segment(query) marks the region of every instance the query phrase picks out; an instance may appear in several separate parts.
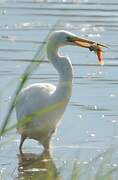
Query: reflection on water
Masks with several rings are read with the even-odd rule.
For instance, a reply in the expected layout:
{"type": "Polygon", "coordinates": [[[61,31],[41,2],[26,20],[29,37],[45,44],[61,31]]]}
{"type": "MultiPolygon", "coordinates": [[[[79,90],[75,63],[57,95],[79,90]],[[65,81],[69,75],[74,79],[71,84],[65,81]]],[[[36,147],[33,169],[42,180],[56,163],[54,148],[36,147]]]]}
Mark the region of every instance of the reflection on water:
{"type": "Polygon", "coordinates": [[[25,153],[22,155],[19,154],[18,157],[19,162],[18,163],[18,179],[29,180],[59,180],[60,178],[58,172],[51,156],[49,152],[45,151],[42,154],[38,155],[30,153],[25,153]]]}

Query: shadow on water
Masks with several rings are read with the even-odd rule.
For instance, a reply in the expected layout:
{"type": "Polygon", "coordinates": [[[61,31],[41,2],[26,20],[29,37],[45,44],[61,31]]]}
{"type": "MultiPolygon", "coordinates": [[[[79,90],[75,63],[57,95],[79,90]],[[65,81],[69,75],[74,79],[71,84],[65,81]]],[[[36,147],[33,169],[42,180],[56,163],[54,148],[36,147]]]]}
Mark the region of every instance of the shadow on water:
{"type": "Polygon", "coordinates": [[[42,154],[36,155],[38,154],[29,153],[25,153],[22,155],[19,154],[18,157],[19,162],[18,163],[18,179],[25,179],[36,180],[34,179],[41,180],[59,180],[60,178],[57,169],[49,152],[45,152],[45,150],[42,154]]]}

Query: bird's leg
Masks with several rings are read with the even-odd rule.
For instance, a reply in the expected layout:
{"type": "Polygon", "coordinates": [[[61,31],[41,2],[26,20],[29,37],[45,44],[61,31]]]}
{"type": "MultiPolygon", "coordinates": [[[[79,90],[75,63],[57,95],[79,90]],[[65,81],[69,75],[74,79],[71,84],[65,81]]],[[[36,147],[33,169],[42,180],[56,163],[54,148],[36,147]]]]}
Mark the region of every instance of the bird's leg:
{"type": "Polygon", "coordinates": [[[43,141],[43,144],[45,151],[49,151],[50,149],[51,144],[50,143],[51,137],[52,135],[55,131],[55,129],[51,129],[53,130],[48,134],[47,138],[43,141]]]}
{"type": "Polygon", "coordinates": [[[27,136],[26,136],[22,134],[21,137],[19,148],[21,154],[23,154],[22,150],[22,146],[27,136]]]}
{"type": "Polygon", "coordinates": [[[43,143],[44,149],[45,151],[49,151],[50,147],[50,138],[46,138],[48,139],[45,139],[43,143]]]}
{"type": "Polygon", "coordinates": [[[48,141],[43,144],[45,151],[49,151],[50,145],[49,141],[48,141]]]}

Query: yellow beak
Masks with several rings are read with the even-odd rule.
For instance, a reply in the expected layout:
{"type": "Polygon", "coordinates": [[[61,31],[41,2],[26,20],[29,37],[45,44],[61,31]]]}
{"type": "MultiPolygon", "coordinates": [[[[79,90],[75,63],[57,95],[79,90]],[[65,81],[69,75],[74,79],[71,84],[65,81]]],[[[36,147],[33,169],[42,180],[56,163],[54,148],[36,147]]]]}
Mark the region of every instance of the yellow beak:
{"type": "Polygon", "coordinates": [[[100,43],[96,43],[96,42],[84,39],[78,37],[74,37],[73,39],[73,43],[81,47],[88,48],[89,48],[90,51],[94,51],[97,55],[99,62],[99,64],[103,65],[104,64],[103,57],[103,53],[102,48],[109,48],[105,45],[100,43]]]}

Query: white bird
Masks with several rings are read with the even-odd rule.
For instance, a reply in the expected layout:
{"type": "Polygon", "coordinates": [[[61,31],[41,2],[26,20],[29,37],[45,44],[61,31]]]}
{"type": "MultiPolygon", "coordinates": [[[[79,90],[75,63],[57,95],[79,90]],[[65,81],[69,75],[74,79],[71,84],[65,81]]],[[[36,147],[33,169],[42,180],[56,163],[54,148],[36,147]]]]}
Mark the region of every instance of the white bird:
{"type": "MultiPolygon", "coordinates": [[[[95,42],[80,38],[72,33],[63,30],[61,31],[56,31],[52,32],[48,40],[47,47],[47,54],[48,58],[52,64],[59,74],[59,80],[57,86],[47,83],[40,83],[32,84],[22,90],[18,97],[16,104],[16,112],[18,123],[18,131],[21,135],[21,139],[19,147],[21,153],[22,151],[22,146],[25,139],[29,138],[37,140],[42,144],[45,150],[49,150],[50,140],[52,135],[58,127],[59,123],[71,96],[72,88],[72,79],[73,75],[72,66],[71,62],[69,58],[64,56],[61,56],[58,51],[59,48],[68,45],[77,45],[81,47],[89,48],[90,50],[97,51],[93,47],[95,46],[95,42]]],[[[96,47],[104,46],[101,44],[97,44],[96,47]]],[[[99,57],[99,61],[103,62],[99,57]]]]}

